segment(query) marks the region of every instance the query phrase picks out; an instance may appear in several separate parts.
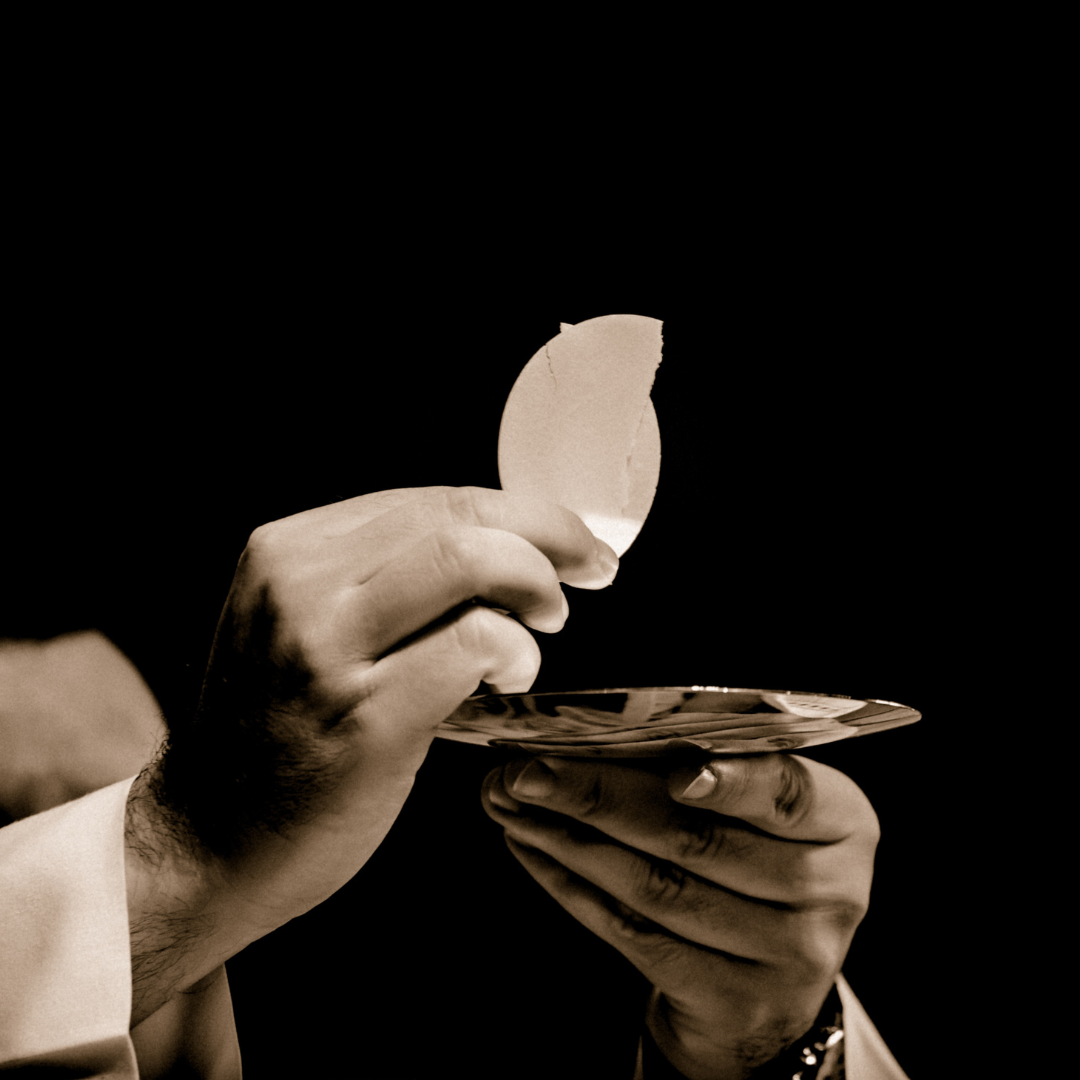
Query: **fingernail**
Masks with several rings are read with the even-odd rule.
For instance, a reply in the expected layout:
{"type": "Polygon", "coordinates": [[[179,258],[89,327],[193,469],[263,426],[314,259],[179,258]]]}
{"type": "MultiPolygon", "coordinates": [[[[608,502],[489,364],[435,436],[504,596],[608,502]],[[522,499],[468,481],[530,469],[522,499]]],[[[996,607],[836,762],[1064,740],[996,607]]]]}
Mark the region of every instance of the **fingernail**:
{"type": "Polygon", "coordinates": [[[614,550],[602,540],[594,537],[595,541],[598,560],[607,578],[609,584],[614,580],[619,568],[619,560],[614,550]]]}
{"type": "Polygon", "coordinates": [[[512,793],[527,798],[541,798],[549,796],[555,790],[556,782],[555,774],[541,760],[532,760],[522,771],[512,785],[512,793]]]}
{"type": "Polygon", "coordinates": [[[568,617],[569,613],[569,605],[565,594],[561,594],[563,620],[565,621],[568,617]]]}
{"type": "Polygon", "coordinates": [[[611,585],[619,567],[619,558],[611,547],[594,535],[595,562],[593,566],[579,566],[566,581],[577,588],[592,590],[601,590],[611,585]]]}
{"type": "Polygon", "coordinates": [[[707,765],[681,794],[682,798],[693,800],[703,798],[709,795],[716,788],[717,778],[707,765]]]}
{"type": "Polygon", "coordinates": [[[484,780],[481,793],[483,802],[490,801],[491,804],[506,813],[518,814],[521,808],[520,803],[511,796],[505,785],[504,769],[500,768],[492,771],[484,780]]]}

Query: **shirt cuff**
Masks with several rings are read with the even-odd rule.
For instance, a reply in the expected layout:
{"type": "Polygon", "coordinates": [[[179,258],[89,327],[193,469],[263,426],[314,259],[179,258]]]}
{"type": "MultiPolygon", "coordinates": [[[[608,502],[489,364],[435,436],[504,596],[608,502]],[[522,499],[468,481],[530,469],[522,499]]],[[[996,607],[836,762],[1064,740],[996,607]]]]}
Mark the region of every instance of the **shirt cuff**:
{"type": "Polygon", "coordinates": [[[0,828],[0,1055],[0,1067],[52,1065],[76,1075],[122,1080],[166,1080],[176,1069],[211,1080],[239,1080],[240,1060],[228,983],[222,967],[190,993],[178,995],[129,1034],[131,1007],[131,962],[125,867],[124,824],[127,797],[133,777],[73,801],[0,828]]]}

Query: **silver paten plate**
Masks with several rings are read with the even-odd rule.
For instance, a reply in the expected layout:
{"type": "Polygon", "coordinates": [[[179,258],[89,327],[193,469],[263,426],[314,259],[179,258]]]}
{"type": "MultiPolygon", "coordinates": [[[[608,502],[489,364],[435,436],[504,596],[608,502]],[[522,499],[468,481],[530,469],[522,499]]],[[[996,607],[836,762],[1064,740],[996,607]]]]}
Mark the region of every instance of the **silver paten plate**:
{"type": "Polygon", "coordinates": [[[894,702],[812,693],[704,686],[603,689],[469,698],[439,727],[437,734],[446,739],[552,755],[582,757],[650,757],[693,750],[727,754],[772,752],[816,745],[910,724],[921,718],[919,711],[894,702]]]}

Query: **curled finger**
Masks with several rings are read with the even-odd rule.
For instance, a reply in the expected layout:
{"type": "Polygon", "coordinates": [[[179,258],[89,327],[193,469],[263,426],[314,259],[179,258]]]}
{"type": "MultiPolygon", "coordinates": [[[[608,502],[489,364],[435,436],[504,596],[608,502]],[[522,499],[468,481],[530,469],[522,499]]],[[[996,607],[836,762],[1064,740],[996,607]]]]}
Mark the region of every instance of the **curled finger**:
{"type": "Polygon", "coordinates": [[[565,817],[521,805],[516,811],[492,784],[486,789],[487,811],[504,829],[510,839],[544,853],[567,869],[679,938],[745,961],[778,962],[791,959],[806,960],[802,921],[782,906],[771,904],[719,887],[667,861],[652,858],[610,840],[595,830],[565,817]]]}
{"type": "Polygon", "coordinates": [[[675,771],[670,780],[669,793],[681,804],[703,808],[745,822],[769,834],[788,840],[816,843],[835,843],[856,838],[876,845],[878,837],[878,821],[869,800],[848,776],[818,761],[796,755],[779,753],[716,758],[697,770],[686,768],[675,771]]]}
{"type": "Polygon", "coordinates": [[[429,533],[377,570],[371,578],[353,588],[342,606],[339,623],[346,639],[353,643],[361,658],[374,659],[407,637],[471,598],[480,598],[500,608],[515,612],[526,624],[546,633],[561,630],[569,610],[552,563],[533,545],[516,534],[496,529],[456,525],[429,533]]]}
{"type": "Polygon", "coordinates": [[[540,667],[540,651],[532,635],[518,621],[481,605],[467,605],[444,618],[401,647],[389,653],[357,676],[366,705],[360,712],[378,718],[379,725],[392,737],[394,733],[427,729],[432,731],[484,682],[497,693],[521,693],[530,689],[540,667]]]}
{"type": "MultiPolygon", "coordinates": [[[[626,847],[688,871],[731,892],[796,908],[813,904],[832,894],[833,852],[819,845],[791,843],[721,816],[706,807],[683,805],[670,798],[668,778],[661,769],[622,762],[564,759],[544,756],[512,761],[485,785],[485,804],[519,813],[522,803],[575,819],[626,847]]],[[[694,773],[683,769],[684,786],[693,780],[694,773]]]]}
{"type": "Polygon", "coordinates": [[[719,969],[738,968],[738,962],[681,939],[546,854],[507,835],[507,846],[525,869],[573,918],[617,950],[663,992],[683,997],[689,995],[709,1003],[709,988],[715,981],[719,969]]]}

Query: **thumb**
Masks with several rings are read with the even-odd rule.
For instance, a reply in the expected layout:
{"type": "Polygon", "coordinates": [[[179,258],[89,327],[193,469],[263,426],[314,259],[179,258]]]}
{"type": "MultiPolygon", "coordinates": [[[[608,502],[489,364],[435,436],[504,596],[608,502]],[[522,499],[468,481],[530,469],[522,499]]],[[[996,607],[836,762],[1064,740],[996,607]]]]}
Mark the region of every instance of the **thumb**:
{"type": "Polygon", "coordinates": [[[704,808],[742,821],[770,834],[788,840],[825,843],[839,842],[858,832],[877,834],[877,818],[867,798],[851,779],[839,771],[814,760],[784,753],[714,758],[701,769],[679,768],[669,780],[670,795],[681,804],[704,808]]]}

